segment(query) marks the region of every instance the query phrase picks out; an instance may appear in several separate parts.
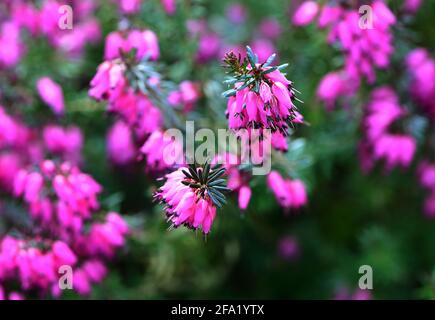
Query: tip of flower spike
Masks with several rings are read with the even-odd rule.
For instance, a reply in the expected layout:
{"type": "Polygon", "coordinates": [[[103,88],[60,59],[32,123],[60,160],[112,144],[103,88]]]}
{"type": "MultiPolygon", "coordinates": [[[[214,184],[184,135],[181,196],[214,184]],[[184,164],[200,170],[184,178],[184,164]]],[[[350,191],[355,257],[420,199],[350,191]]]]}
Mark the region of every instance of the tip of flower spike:
{"type": "Polygon", "coordinates": [[[206,162],[205,166],[199,167],[195,164],[192,164],[188,166],[187,170],[183,169],[182,171],[185,177],[185,178],[181,183],[195,190],[195,192],[199,197],[208,198],[219,208],[226,204],[226,200],[224,193],[232,191],[231,189],[226,186],[226,180],[221,178],[224,174],[226,170],[220,165],[211,167],[210,163],[206,162]]]}

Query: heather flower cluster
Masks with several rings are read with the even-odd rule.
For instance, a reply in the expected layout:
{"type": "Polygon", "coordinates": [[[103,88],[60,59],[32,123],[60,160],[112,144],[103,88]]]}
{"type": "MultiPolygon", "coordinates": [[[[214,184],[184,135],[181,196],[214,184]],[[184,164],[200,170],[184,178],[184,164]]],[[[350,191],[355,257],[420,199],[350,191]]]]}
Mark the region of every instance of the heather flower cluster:
{"type": "Polygon", "coordinates": [[[27,237],[21,239],[13,236],[6,236],[1,240],[0,263],[0,280],[2,284],[2,292],[6,294],[9,282],[19,281],[22,292],[16,292],[23,297],[26,292],[36,292],[41,298],[49,294],[59,297],[62,293],[59,283],[59,267],[64,266],[72,267],[74,280],[73,289],[83,295],[87,295],[91,292],[92,284],[101,282],[107,273],[106,262],[114,256],[116,251],[124,245],[129,228],[121,216],[114,212],[107,214],[103,222],[98,222],[94,216],[99,209],[98,194],[102,191],[102,187],[90,176],[81,172],[79,168],[74,166],[67,162],[57,164],[50,160],[45,160],[40,165],[37,171],[22,169],[15,175],[14,184],[14,195],[23,199],[29,211],[32,223],[38,225],[29,230],[21,230],[27,237]]]}
{"type": "MultiPolygon", "coordinates": [[[[338,3],[328,3],[321,5],[314,1],[304,1],[292,15],[292,23],[297,26],[306,26],[316,19],[319,28],[329,27],[328,44],[338,44],[344,56],[344,64],[341,70],[330,72],[322,78],[317,89],[317,95],[330,111],[340,102],[350,109],[354,108],[355,96],[361,93],[362,78],[365,78],[369,84],[376,85],[371,90],[369,100],[363,108],[361,123],[363,137],[357,147],[362,170],[367,173],[373,170],[377,162],[382,162],[387,172],[396,167],[409,168],[421,149],[423,154],[423,160],[416,160],[420,162],[418,174],[422,186],[430,192],[425,204],[425,212],[431,217],[434,211],[432,191],[430,183],[431,163],[433,148],[433,135],[431,127],[435,114],[434,110],[435,86],[433,80],[435,76],[435,61],[428,50],[421,48],[412,48],[402,58],[400,66],[392,73],[396,82],[393,86],[380,84],[376,76],[376,69],[386,69],[390,67],[393,50],[393,33],[398,24],[407,23],[417,12],[424,1],[404,0],[400,10],[393,12],[385,1],[375,0],[365,4],[369,10],[367,20],[359,11],[357,4],[350,1],[342,1],[338,3]],[[402,81],[406,87],[406,98],[399,94],[402,89],[402,81]]],[[[401,44],[409,42],[407,38],[399,33],[396,40],[401,44]]]]}
{"type": "Polygon", "coordinates": [[[435,77],[435,58],[432,58],[426,49],[418,48],[410,52],[406,58],[406,66],[411,77],[410,92],[415,101],[427,116],[433,121],[435,120],[435,84],[433,80],[435,77]]]}
{"type": "Polygon", "coordinates": [[[307,203],[307,196],[304,184],[301,180],[295,179],[284,179],[277,171],[272,171],[267,177],[267,182],[268,186],[272,191],[276,198],[276,199],[281,206],[288,211],[293,208],[294,209],[299,209],[307,203]]]}
{"type": "Polygon", "coordinates": [[[51,46],[61,53],[75,59],[82,56],[86,44],[91,43],[96,43],[101,38],[101,32],[99,23],[94,17],[94,12],[96,8],[96,1],[80,1],[74,0],[68,1],[68,5],[71,5],[74,10],[74,28],[65,30],[59,29],[59,8],[66,3],[54,0],[47,0],[41,1],[41,6],[36,6],[33,2],[19,0],[17,1],[7,1],[1,4],[2,12],[7,13],[7,20],[0,20],[0,65],[7,67],[13,67],[19,63],[26,51],[24,33],[28,36],[33,37],[40,36],[46,38],[51,46]]]}
{"type": "Polygon", "coordinates": [[[293,102],[296,98],[292,84],[281,71],[286,65],[275,67],[270,66],[276,55],[271,55],[265,63],[259,64],[258,58],[248,46],[247,56],[249,57],[242,60],[233,53],[229,53],[225,58],[225,62],[234,76],[225,82],[235,85],[234,87],[224,93],[224,96],[229,98],[227,106],[227,114],[229,121],[229,128],[235,130],[252,128],[269,129],[273,132],[278,131],[285,135],[288,133],[289,127],[292,123],[302,122],[301,115],[297,112],[296,107],[293,102]]]}
{"type": "Polygon", "coordinates": [[[371,170],[376,160],[383,160],[387,169],[391,169],[396,166],[408,167],[412,161],[416,148],[416,141],[412,136],[403,132],[403,127],[400,131],[400,122],[406,115],[405,109],[399,105],[398,97],[392,89],[388,87],[383,87],[374,90],[371,95],[371,100],[367,107],[367,114],[364,120],[365,139],[361,142],[360,147],[361,162],[363,170],[367,171],[371,170]]]}
{"type": "Polygon", "coordinates": [[[109,152],[109,157],[115,164],[122,165],[132,164],[139,159],[145,158],[146,172],[163,172],[170,167],[164,157],[164,150],[169,145],[173,147],[178,155],[172,163],[180,163],[182,155],[182,147],[177,143],[167,139],[164,135],[164,112],[174,114],[180,106],[186,113],[191,112],[200,96],[200,90],[197,85],[189,81],[182,82],[178,90],[174,90],[165,94],[161,77],[158,73],[154,71],[152,61],[158,59],[160,55],[158,40],[154,32],[150,30],[131,30],[123,32],[112,32],[106,37],[105,56],[105,61],[98,66],[97,72],[91,81],[89,95],[97,101],[107,101],[108,105],[107,110],[117,116],[119,120],[109,132],[107,148],[109,152]],[[120,150],[124,149],[125,153],[119,154],[120,150]]]}
{"type": "Polygon", "coordinates": [[[359,6],[351,1],[344,1],[336,3],[327,3],[321,6],[315,1],[306,1],[297,9],[292,18],[292,23],[296,26],[306,26],[316,19],[319,28],[329,28],[327,42],[331,45],[339,44],[344,60],[344,64],[342,70],[329,73],[322,79],[318,89],[318,97],[330,108],[335,105],[336,98],[355,94],[362,80],[366,79],[369,84],[374,83],[376,79],[376,69],[388,69],[391,56],[394,50],[392,33],[391,29],[396,23],[396,18],[392,12],[382,0],[374,0],[364,4],[369,6],[373,15],[364,20],[359,13],[359,6]]]}
{"type": "Polygon", "coordinates": [[[425,212],[429,217],[433,218],[435,215],[435,165],[427,161],[423,161],[420,165],[418,171],[419,169],[419,179],[421,186],[429,192],[429,194],[426,199],[424,206],[425,212]]]}
{"type": "Polygon", "coordinates": [[[224,174],[225,169],[207,164],[203,167],[198,167],[194,165],[187,167],[182,167],[171,173],[166,176],[166,182],[155,195],[156,199],[164,203],[168,221],[170,221],[172,227],[176,228],[183,225],[193,229],[201,229],[204,234],[209,233],[217,212],[216,207],[221,207],[226,201],[223,193],[231,190],[224,185],[225,180],[219,178],[224,174]]]}

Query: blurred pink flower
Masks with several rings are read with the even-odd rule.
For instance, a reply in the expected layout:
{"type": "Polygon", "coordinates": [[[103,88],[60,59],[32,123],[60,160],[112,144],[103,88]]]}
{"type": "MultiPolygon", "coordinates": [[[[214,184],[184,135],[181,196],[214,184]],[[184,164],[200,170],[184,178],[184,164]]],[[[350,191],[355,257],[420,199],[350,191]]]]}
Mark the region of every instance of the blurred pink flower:
{"type": "Polygon", "coordinates": [[[38,79],[36,86],[37,86],[38,93],[43,101],[49,106],[56,115],[63,115],[65,109],[63,92],[61,86],[56,83],[48,77],[43,77],[38,79]]]}
{"type": "Polygon", "coordinates": [[[384,159],[386,162],[387,168],[391,168],[395,166],[400,165],[404,167],[408,167],[412,161],[416,148],[416,144],[415,139],[410,136],[406,135],[389,134],[385,134],[379,138],[374,147],[374,155],[375,159],[384,159]]]}
{"type": "Polygon", "coordinates": [[[262,36],[268,39],[276,40],[280,36],[282,32],[282,28],[280,24],[276,19],[272,18],[266,18],[261,21],[259,28],[259,30],[262,36]]]}
{"type": "Polygon", "coordinates": [[[404,108],[400,106],[396,93],[389,87],[381,87],[376,89],[372,92],[370,102],[367,106],[367,113],[364,120],[365,138],[360,145],[360,155],[363,169],[368,172],[374,164],[373,161],[378,160],[384,160],[386,164],[386,168],[389,170],[396,166],[408,167],[412,161],[416,148],[416,141],[412,136],[402,133],[391,133],[390,127],[397,121],[405,116],[404,108]]]}
{"type": "Polygon", "coordinates": [[[217,57],[218,55],[221,44],[221,40],[218,34],[211,32],[207,32],[200,35],[199,39],[197,55],[197,60],[202,63],[204,63],[217,57]]]}
{"type": "Polygon", "coordinates": [[[284,236],[279,240],[278,247],[278,252],[281,258],[287,260],[292,261],[296,259],[300,254],[300,251],[299,244],[296,238],[291,236],[284,236]]]}
{"type": "MultiPolygon", "coordinates": [[[[276,53],[276,49],[274,45],[270,40],[264,39],[259,38],[259,39],[254,40],[251,45],[253,51],[258,55],[258,59],[260,63],[262,63],[266,61],[272,54],[276,53]]],[[[275,61],[278,61],[277,57],[276,59],[275,57],[275,61]]]]}
{"type": "Polygon", "coordinates": [[[163,7],[165,12],[169,15],[171,15],[175,14],[176,10],[176,0],[161,0],[161,3],[163,7]]]}
{"type": "Polygon", "coordinates": [[[284,179],[277,171],[273,171],[268,174],[267,179],[267,184],[274,194],[280,206],[288,210],[292,208],[297,209],[303,206],[307,203],[307,196],[305,186],[302,181],[296,180],[284,179]]]}
{"type": "Polygon", "coordinates": [[[74,163],[78,163],[81,158],[81,151],[83,143],[83,138],[81,130],[77,127],[71,127],[63,128],[59,126],[50,125],[43,128],[43,137],[45,145],[50,152],[60,156],[62,160],[67,161],[74,163]]]}
{"type": "Polygon", "coordinates": [[[13,22],[5,22],[0,25],[0,66],[5,65],[3,66],[10,67],[16,65],[20,60],[24,49],[20,39],[20,33],[18,25],[13,22]]]}
{"type": "Polygon", "coordinates": [[[353,294],[348,292],[350,291],[345,287],[340,287],[336,293],[334,299],[337,300],[370,300],[372,299],[372,295],[370,291],[371,290],[366,290],[356,289],[353,293],[353,294]]]}
{"type": "Polygon", "coordinates": [[[230,22],[234,23],[235,24],[241,24],[245,22],[247,14],[245,6],[240,3],[232,3],[227,7],[226,11],[226,15],[230,22]]]}
{"type": "Polygon", "coordinates": [[[293,15],[292,19],[292,23],[297,26],[303,26],[307,25],[313,21],[317,14],[319,10],[319,6],[316,1],[304,1],[299,7],[293,15]]]}
{"type": "Polygon", "coordinates": [[[115,164],[120,165],[125,165],[131,163],[135,159],[136,151],[131,131],[129,127],[125,122],[121,121],[117,121],[110,129],[107,138],[107,149],[109,157],[115,164]]]}
{"type": "Polygon", "coordinates": [[[348,79],[346,79],[346,74],[342,72],[330,72],[323,77],[318,87],[316,92],[317,96],[321,101],[325,103],[327,109],[330,110],[335,106],[337,100],[341,97],[350,95],[354,90],[350,86],[348,79]]]}
{"type": "Polygon", "coordinates": [[[435,60],[431,57],[426,49],[418,48],[410,52],[406,58],[406,62],[411,78],[411,82],[410,91],[413,98],[418,104],[430,117],[432,121],[435,121],[435,84],[433,80],[435,76],[435,60]]]}
{"type": "Polygon", "coordinates": [[[75,24],[74,28],[71,30],[66,30],[58,34],[53,40],[54,45],[61,50],[66,53],[69,57],[74,58],[81,57],[83,53],[85,46],[91,43],[95,44],[100,40],[101,36],[101,31],[99,23],[96,19],[89,19],[83,22],[75,24]]]}
{"type": "Polygon", "coordinates": [[[131,14],[139,12],[141,3],[141,0],[119,0],[121,1],[116,1],[119,5],[120,11],[127,14],[131,14]]]}
{"type": "Polygon", "coordinates": [[[137,49],[136,58],[139,61],[146,56],[156,61],[160,56],[160,52],[158,43],[158,39],[156,35],[153,31],[149,30],[139,31],[141,30],[130,30],[126,38],[118,31],[111,32],[106,39],[104,59],[111,60],[120,57],[120,51],[127,52],[133,49],[137,49]]]}
{"type": "Polygon", "coordinates": [[[100,100],[111,99],[115,97],[119,92],[123,90],[126,80],[124,77],[125,65],[119,61],[115,60],[113,61],[106,61],[99,65],[96,74],[91,81],[90,86],[89,95],[98,101],[100,100]]]}
{"type": "Polygon", "coordinates": [[[252,195],[252,191],[249,185],[250,177],[249,172],[240,170],[239,168],[241,161],[238,156],[231,153],[222,153],[224,154],[219,154],[212,160],[212,164],[222,164],[226,171],[225,173],[227,177],[227,185],[233,192],[237,193],[238,197],[238,205],[241,210],[246,210],[249,204],[252,195]]]}
{"type": "Polygon", "coordinates": [[[403,8],[407,13],[414,14],[417,12],[421,5],[423,1],[421,0],[404,0],[403,7],[403,8]]]}
{"type": "Polygon", "coordinates": [[[145,155],[146,159],[146,170],[158,172],[171,167],[178,164],[179,165],[183,163],[183,145],[179,141],[173,140],[171,136],[166,136],[163,132],[159,131],[154,131],[148,138],[140,149],[141,153],[145,155]]]}
{"type": "Polygon", "coordinates": [[[194,107],[195,102],[200,98],[200,91],[199,84],[186,80],[180,83],[178,90],[173,91],[169,94],[168,99],[169,104],[174,106],[183,105],[183,111],[187,113],[192,111],[194,107]]]}

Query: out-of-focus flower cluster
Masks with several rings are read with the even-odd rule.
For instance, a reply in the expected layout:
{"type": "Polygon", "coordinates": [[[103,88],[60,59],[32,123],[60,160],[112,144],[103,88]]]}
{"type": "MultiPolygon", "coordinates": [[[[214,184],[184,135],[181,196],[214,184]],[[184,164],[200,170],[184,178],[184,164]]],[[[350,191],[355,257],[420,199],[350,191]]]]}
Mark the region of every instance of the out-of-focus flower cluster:
{"type": "MultiPolygon", "coordinates": [[[[363,137],[358,147],[361,167],[364,172],[372,171],[377,161],[382,161],[388,171],[398,166],[408,169],[414,159],[420,146],[424,156],[419,166],[420,184],[431,192],[425,203],[425,211],[431,218],[435,211],[433,191],[431,182],[433,143],[433,132],[430,124],[426,130],[417,131],[418,123],[433,123],[435,112],[435,61],[425,48],[412,48],[406,55],[402,55],[400,65],[393,73],[397,84],[394,88],[377,83],[376,70],[390,67],[393,50],[393,34],[398,21],[405,24],[417,11],[424,1],[402,0],[401,9],[393,12],[384,0],[376,0],[367,2],[363,11],[351,1],[342,1],[338,3],[328,3],[321,5],[314,1],[304,1],[292,15],[292,23],[297,26],[306,26],[318,18],[318,28],[329,27],[328,43],[333,44],[340,43],[339,47],[344,56],[344,64],[342,69],[328,73],[321,80],[317,90],[317,95],[330,111],[341,98],[347,107],[355,102],[351,98],[360,93],[361,79],[366,78],[369,84],[376,84],[376,88],[371,90],[369,101],[363,109],[362,125],[363,137]],[[398,95],[401,89],[400,82],[406,83],[407,98],[398,95]],[[407,104],[402,106],[401,99],[407,104]]],[[[401,39],[400,31],[397,36],[401,41],[407,43],[410,39],[401,39]]]]}
{"type": "Polygon", "coordinates": [[[369,171],[374,165],[373,161],[383,159],[388,170],[396,166],[408,167],[412,160],[416,149],[416,141],[412,136],[403,133],[401,128],[397,124],[406,114],[405,110],[399,104],[398,98],[393,90],[387,87],[383,87],[373,91],[371,95],[371,100],[367,108],[367,114],[364,120],[365,139],[361,142],[360,147],[361,163],[364,171],[369,171]],[[397,130],[394,133],[393,129],[397,130]]]}
{"type": "Polygon", "coordinates": [[[327,39],[329,44],[334,45],[338,43],[344,58],[344,64],[342,70],[331,72],[324,76],[318,88],[318,97],[331,108],[339,97],[354,95],[358,89],[362,79],[366,79],[370,83],[374,83],[376,79],[376,68],[385,69],[389,66],[391,54],[393,53],[393,38],[391,28],[396,22],[396,18],[392,12],[382,0],[375,0],[366,3],[370,8],[372,15],[365,20],[359,13],[359,7],[352,2],[327,3],[321,7],[316,1],[306,1],[297,9],[292,18],[293,25],[304,26],[309,24],[317,18],[319,28],[329,28],[327,39]]]}

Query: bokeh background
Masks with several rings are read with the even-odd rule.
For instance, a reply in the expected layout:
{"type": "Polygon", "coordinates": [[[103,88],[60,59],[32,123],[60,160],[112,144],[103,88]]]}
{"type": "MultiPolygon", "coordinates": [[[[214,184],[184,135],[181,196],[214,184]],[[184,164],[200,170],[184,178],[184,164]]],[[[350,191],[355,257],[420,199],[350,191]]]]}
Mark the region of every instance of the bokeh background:
{"type": "MultiPolygon", "coordinates": [[[[424,200],[427,194],[420,185],[416,174],[418,161],[414,161],[409,167],[386,170],[381,162],[369,174],[361,171],[357,145],[364,133],[360,122],[372,87],[388,84],[396,88],[402,104],[412,104],[403,72],[403,59],[412,48],[423,47],[434,53],[435,24],[435,4],[424,0],[421,9],[393,29],[395,50],[391,58],[391,67],[378,72],[376,83],[371,85],[363,83],[351,102],[328,111],[316,95],[317,86],[325,74],[340,67],[344,61],[340,52],[326,42],[327,30],[319,29],[314,23],[300,28],[292,25],[291,18],[301,1],[278,0],[270,1],[232,1],[178,0],[175,14],[168,15],[158,0],[142,0],[140,11],[125,18],[114,1],[100,1],[93,12],[101,27],[102,40],[87,44],[82,56],[71,58],[50,46],[46,38],[27,34],[25,38],[26,53],[15,67],[0,69],[0,100],[10,113],[19,116],[25,123],[36,128],[48,123],[79,126],[83,133],[82,170],[92,175],[104,188],[100,203],[105,210],[121,212],[132,229],[126,244],[109,264],[109,273],[102,283],[94,287],[89,297],[99,299],[226,298],[332,299],[337,297],[352,298],[359,294],[372,299],[435,298],[435,223],[423,212],[424,200]],[[300,92],[298,106],[307,123],[297,128],[291,138],[289,150],[285,155],[292,177],[304,180],[308,193],[308,204],[301,209],[287,212],[280,207],[262,177],[252,179],[253,195],[247,211],[241,212],[236,201],[230,201],[218,214],[211,233],[206,237],[185,228],[168,231],[162,207],[152,202],[152,194],[161,183],[144,171],[143,162],[121,169],[110,162],[106,146],[107,133],[115,119],[106,112],[106,103],[93,101],[88,95],[89,83],[103,59],[105,36],[125,23],[126,18],[134,28],[153,30],[158,37],[161,55],[158,61],[161,75],[177,84],[187,79],[201,84],[201,97],[187,118],[196,120],[201,127],[225,128],[227,124],[225,117],[226,100],[219,94],[227,88],[221,83],[225,75],[220,58],[227,47],[251,44],[255,49],[259,39],[268,43],[277,54],[280,63],[288,62],[287,76],[300,92]],[[196,60],[199,39],[189,36],[187,21],[203,19],[207,27],[220,40],[219,53],[200,63],[196,60]],[[41,76],[49,76],[62,86],[66,104],[64,117],[57,118],[37,95],[36,82],[41,76]],[[357,292],[360,265],[370,265],[373,269],[374,289],[369,293],[357,292]],[[281,34],[276,40],[262,35],[258,27],[264,19],[272,19],[280,24],[281,34]]],[[[393,12],[399,12],[403,1],[387,1],[393,12]]],[[[68,299],[84,298],[68,290],[62,297],[68,299]]],[[[414,129],[427,131],[415,133],[425,136],[432,123],[414,129]]],[[[17,202],[4,193],[2,203],[17,202]]]]}

